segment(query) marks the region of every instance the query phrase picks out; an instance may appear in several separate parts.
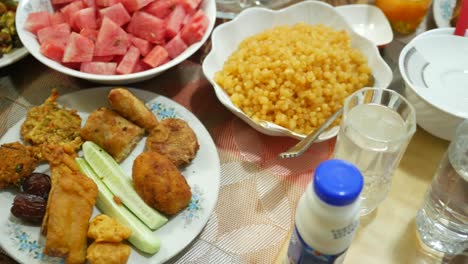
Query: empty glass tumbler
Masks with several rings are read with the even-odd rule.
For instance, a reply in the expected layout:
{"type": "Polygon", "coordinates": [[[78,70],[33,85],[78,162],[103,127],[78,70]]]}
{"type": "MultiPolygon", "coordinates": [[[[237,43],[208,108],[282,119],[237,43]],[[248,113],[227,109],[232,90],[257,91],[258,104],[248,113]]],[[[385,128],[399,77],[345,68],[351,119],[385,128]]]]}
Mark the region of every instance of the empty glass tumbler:
{"type": "Polygon", "coordinates": [[[420,240],[427,246],[432,249],[443,253],[448,256],[460,254],[468,248],[468,118],[457,128],[455,136],[442,160],[428,189],[424,200],[422,206],[418,212],[416,218],[417,229],[420,240]]]}
{"type": "Polygon", "coordinates": [[[370,213],[384,200],[390,189],[392,176],[402,157],[410,140],[416,129],[416,120],[414,108],[403,96],[392,90],[377,88],[363,88],[350,95],[345,99],[342,119],[333,155],[334,158],[346,160],[356,165],[364,177],[364,186],[361,196],[361,216],[370,213]]]}

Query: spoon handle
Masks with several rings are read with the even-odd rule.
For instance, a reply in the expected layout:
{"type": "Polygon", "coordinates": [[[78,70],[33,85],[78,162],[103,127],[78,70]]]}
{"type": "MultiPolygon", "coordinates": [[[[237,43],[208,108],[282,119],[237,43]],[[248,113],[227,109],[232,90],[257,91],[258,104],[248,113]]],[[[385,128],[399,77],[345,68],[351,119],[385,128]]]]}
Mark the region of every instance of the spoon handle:
{"type": "Polygon", "coordinates": [[[317,129],[312,133],[307,136],[307,137],[300,141],[295,145],[287,151],[279,154],[280,159],[281,158],[291,158],[299,156],[304,153],[317,138],[333,123],[333,121],[341,115],[343,111],[343,108],[340,108],[317,129]]]}
{"type": "Polygon", "coordinates": [[[460,36],[464,36],[467,28],[468,26],[468,0],[462,0],[461,8],[460,13],[456,26],[455,30],[454,35],[460,36]]]}

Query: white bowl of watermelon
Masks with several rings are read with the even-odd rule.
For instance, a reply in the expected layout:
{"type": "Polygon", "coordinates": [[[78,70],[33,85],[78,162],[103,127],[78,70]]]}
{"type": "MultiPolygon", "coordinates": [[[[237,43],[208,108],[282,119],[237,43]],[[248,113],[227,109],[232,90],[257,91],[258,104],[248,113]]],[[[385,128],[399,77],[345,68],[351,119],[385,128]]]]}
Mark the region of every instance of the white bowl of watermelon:
{"type": "Polygon", "coordinates": [[[196,52],[208,38],[215,24],[216,14],[215,0],[25,0],[21,0],[17,10],[16,23],[18,34],[23,44],[34,57],[51,68],[68,75],[104,84],[127,84],[149,79],[182,62],[196,52]]]}

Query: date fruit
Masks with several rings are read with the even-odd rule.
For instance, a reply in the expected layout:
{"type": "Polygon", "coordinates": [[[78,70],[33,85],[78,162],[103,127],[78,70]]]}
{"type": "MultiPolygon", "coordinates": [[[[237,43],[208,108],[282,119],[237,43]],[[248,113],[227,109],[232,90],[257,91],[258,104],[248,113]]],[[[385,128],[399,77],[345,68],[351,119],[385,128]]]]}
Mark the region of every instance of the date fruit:
{"type": "Polygon", "coordinates": [[[34,223],[40,223],[45,215],[47,201],[43,197],[35,195],[22,193],[17,195],[14,199],[13,205],[11,209],[11,213],[15,216],[23,220],[34,223]]]}
{"type": "Polygon", "coordinates": [[[47,174],[39,173],[32,173],[29,177],[25,178],[22,184],[21,189],[24,193],[31,194],[43,197],[45,199],[47,199],[51,186],[51,182],[50,178],[47,174]]]}

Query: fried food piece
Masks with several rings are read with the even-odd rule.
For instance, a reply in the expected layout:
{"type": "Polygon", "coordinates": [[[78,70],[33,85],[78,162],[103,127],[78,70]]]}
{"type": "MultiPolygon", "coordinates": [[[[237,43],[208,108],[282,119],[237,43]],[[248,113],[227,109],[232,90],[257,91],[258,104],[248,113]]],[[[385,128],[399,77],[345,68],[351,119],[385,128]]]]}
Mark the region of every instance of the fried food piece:
{"type": "Polygon", "coordinates": [[[89,116],[84,127],[81,129],[81,137],[85,140],[92,141],[100,146],[110,154],[118,162],[120,162],[127,157],[139,141],[144,136],[144,130],[113,111],[103,107],[92,112],[89,116]]]}
{"type": "Polygon", "coordinates": [[[462,0],[457,0],[456,3],[456,4],[453,10],[452,16],[450,22],[451,26],[456,27],[461,10],[462,2],[462,0]]]}
{"type": "Polygon", "coordinates": [[[117,243],[121,241],[130,237],[132,233],[131,229],[127,227],[122,225],[116,220],[104,214],[102,214],[95,217],[90,223],[88,231],[88,237],[93,239],[97,242],[113,242],[117,243]]]}
{"type": "Polygon", "coordinates": [[[44,253],[51,256],[55,256],[66,257],[66,264],[84,263],[86,259],[87,235],[89,222],[98,193],[97,187],[93,180],[82,174],[74,161],[75,156],[58,146],[56,151],[50,151],[55,154],[50,156],[58,159],[49,160],[51,171],[51,180],[52,186],[49,196],[46,211],[46,215],[43,221],[44,232],[46,233],[46,241],[44,253]]]}
{"type": "Polygon", "coordinates": [[[123,243],[98,242],[97,242],[93,242],[88,248],[87,253],[87,258],[90,264],[123,264],[127,263],[131,250],[130,246],[123,243]]]}
{"type": "Polygon", "coordinates": [[[0,146],[0,190],[11,185],[18,185],[21,179],[27,177],[33,172],[37,165],[39,161],[37,158],[35,148],[29,146],[25,146],[19,142],[10,143],[4,144],[0,146]]]}
{"type": "Polygon", "coordinates": [[[149,150],[158,152],[166,156],[177,166],[185,165],[191,162],[194,158],[199,148],[198,140],[194,132],[188,124],[183,119],[169,118],[161,121],[159,123],[150,133],[146,142],[146,148],[149,150]]]}
{"type": "Polygon", "coordinates": [[[191,190],[185,178],[179,171],[175,165],[165,156],[153,151],[147,151],[140,154],[133,163],[132,174],[135,189],[145,202],[152,207],[161,212],[168,215],[173,215],[184,209],[190,201],[191,197],[191,190]]]}
{"type": "Polygon", "coordinates": [[[133,122],[137,125],[146,129],[147,133],[148,132],[157,125],[158,121],[156,117],[144,103],[129,91],[124,88],[115,88],[110,91],[108,95],[108,100],[110,105],[112,109],[124,117],[133,122]]]}
{"type": "Polygon", "coordinates": [[[21,127],[20,133],[25,142],[35,146],[45,144],[59,144],[57,145],[71,144],[75,150],[78,150],[82,142],[80,137],[81,119],[76,110],[73,110],[60,107],[56,102],[59,93],[54,89],[49,97],[42,105],[31,108],[28,112],[26,119],[21,127]]]}

